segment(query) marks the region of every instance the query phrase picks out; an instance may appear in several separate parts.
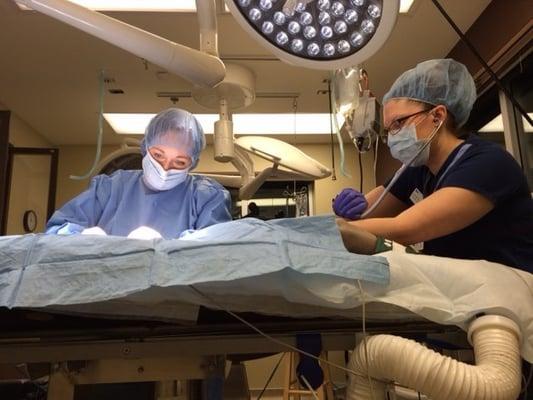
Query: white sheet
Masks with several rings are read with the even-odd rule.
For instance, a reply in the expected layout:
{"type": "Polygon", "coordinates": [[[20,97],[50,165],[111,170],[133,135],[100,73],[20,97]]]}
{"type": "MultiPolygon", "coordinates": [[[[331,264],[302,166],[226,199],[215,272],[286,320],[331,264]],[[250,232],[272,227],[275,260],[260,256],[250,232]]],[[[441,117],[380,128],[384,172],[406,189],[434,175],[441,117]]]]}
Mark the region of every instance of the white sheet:
{"type": "MultiPolygon", "coordinates": [[[[395,251],[381,254],[390,262],[390,283],[387,287],[362,282],[366,302],[375,302],[368,306],[368,318],[381,321],[416,320],[417,316],[445,325],[456,325],[466,330],[473,319],[482,313],[506,316],[515,321],[522,330],[521,357],[533,363],[533,274],[485,261],[461,260],[439,257],[409,254],[395,251]]],[[[286,273],[282,283],[277,275],[263,276],[227,282],[206,282],[195,285],[220,304],[234,311],[250,312],[297,317],[333,317],[360,318],[362,298],[358,285],[354,282],[327,275],[312,275],[303,280],[296,274],[286,273]]],[[[214,306],[187,287],[150,288],[150,290],[117,300],[112,304],[85,305],[77,309],[75,305],[67,308],[88,313],[117,313],[125,315],[134,311],[136,316],[142,316],[142,308],[146,309],[146,316],[172,320],[177,316],[194,315],[191,305],[214,306]]]]}

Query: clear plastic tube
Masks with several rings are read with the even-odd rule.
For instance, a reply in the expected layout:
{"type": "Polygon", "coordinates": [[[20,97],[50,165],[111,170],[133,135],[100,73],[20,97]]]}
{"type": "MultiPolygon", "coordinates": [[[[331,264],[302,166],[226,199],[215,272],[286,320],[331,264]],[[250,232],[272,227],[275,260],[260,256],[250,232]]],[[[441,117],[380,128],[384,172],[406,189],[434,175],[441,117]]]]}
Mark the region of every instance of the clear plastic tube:
{"type": "Polygon", "coordinates": [[[82,176],[70,175],[69,178],[75,180],[82,180],[91,177],[94,173],[99,163],[101,157],[101,153],[103,134],[103,118],[104,96],[104,91],[105,83],[104,72],[102,69],[99,76],[99,104],[98,127],[96,152],[92,167],[90,169],[86,174],[82,176]]]}
{"type": "MultiPolygon", "coordinates": [[[[336,98],[335,85],[331,85],[331,89],[329,94],[331,103],[332,104],[331,117],[333,120],[335,131],[339,144],[340,159],[340,163],[341,175],[351,178],[351,176],[345,169],[345,158],[344,147],[339,125],[337,118],[337,104],[335,98],[336,98]]],[[[332,74],[331,79],[334,79],[332,74]]]]}

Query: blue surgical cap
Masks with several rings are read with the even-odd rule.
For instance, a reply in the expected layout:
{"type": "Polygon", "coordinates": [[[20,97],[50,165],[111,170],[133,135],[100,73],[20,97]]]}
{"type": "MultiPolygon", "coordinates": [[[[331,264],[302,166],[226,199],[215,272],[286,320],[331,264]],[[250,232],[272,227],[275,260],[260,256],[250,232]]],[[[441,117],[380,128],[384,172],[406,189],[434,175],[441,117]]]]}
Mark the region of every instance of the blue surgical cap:
{"type": "Polygon", "coordinates": [[[391,99],[408,99],[428,103],[435,106],[444,105],[453,116],[458,127],[465,125],[477,96],[475,85],[472,77],[464,65],[452,59],[436,59],[426,61],[419,64],[414,68],[403,73],[394,83],[383,99],[383,104],[391,99]]]}
{"type": "Polygon", "coordinates": [[[144,156],[149,148],[156,145],[164,145],[182,149],[185,149],[192,160],[192,169],[197,163],[201,152],[205,147],[205,137],[202,127],[196,118],[190,113],[184,110],[174,108],[170,108],[162,111],[152,118],[145,131],[144,137],[141,143],[141,151],[144,156]]]}

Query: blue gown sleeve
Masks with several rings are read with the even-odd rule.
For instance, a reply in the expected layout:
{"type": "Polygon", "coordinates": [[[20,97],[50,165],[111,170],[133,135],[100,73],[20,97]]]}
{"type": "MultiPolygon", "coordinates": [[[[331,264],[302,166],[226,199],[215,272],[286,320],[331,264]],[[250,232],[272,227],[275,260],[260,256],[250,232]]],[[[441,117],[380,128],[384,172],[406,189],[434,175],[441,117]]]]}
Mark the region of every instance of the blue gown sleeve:
{"type": "Polygon", "coordinates": [[[46,226],[46,234],[61,234],[66,235],[78,233],[87,228],[96,226],[110,195],[111,182],[108,176],[100,175],[93,178],[88,189],[68,202],[53,214],[46,226]]]}
{"type": "Polygon", "coordinates": [[[201,185],[204,186],[197,193],[197,202],[199,213],[195,225],[195,229],[201,229],[208,226],[232,220],[231,213],[231,200],[229,192],[216,182],[208,181],[201,185]]]}

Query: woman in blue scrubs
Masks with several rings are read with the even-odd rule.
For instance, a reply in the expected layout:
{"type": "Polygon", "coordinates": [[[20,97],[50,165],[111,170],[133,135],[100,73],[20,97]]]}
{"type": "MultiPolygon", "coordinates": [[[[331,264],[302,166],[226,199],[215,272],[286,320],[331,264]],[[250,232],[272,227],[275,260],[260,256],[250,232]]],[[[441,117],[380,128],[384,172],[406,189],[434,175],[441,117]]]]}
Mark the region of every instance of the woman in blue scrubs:
{"type": "Polygon", "coordinates": [[[70,234],[86,232],[88,228],[92,228],[89,232],[99,231],[108,235],[126,236],[141,227],[147,227],[159,233],[163,238],[170,239],[179,237],[184,231],[200,229],[215,224],[231,220],[229,193],[218,183],[206,177],[188,174],[197,165],[200,153],[205,148],[205,140],[202,127],[193,115],[183,110],[172,108],[158,113],[150,122],[141,145],[143,155],[142,170],[118,170],[110,176],[100,175],[92,179],[89,189],[71,200],[53,214],[47,225],[47,233],[56,234],[70,234]]]}
{"type": "Polygon", "coordinates": [[[392,156],[405,164],[412,163],[392,186],[379,205],[362,220],[360,215],[380,197],[388,183],[364,195],[352,189],[345,189],[334,199],[333,208],[337,215],[349,221],[349,225],[341,223],[346,238],[351,227],[404,244],[416,246],[425,254],[466,259],[483,259],[533,272],[533,201],[526,177],[513,157],[498,145],[473,136],[461,137],[458,129],[467,121],[476,97],[474,81],[464,65],[450,59],[426,61],[405,72],[397,79],[383,99],[384,127],[388,134],[388,143],[392,156]]]}

